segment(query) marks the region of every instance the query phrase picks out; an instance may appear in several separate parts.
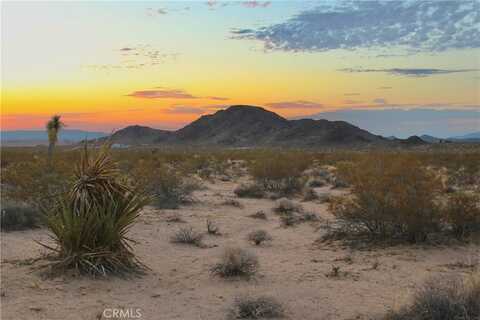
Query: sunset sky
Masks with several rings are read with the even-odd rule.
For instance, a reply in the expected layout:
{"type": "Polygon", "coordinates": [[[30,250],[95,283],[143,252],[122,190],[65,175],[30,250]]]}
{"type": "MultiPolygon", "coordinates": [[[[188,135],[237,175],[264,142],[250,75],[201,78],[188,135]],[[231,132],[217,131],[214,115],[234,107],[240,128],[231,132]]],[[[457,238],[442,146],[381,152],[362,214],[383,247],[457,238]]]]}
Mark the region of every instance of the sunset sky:
{"type": "Polygon", "coordinates": [[[480,2],[458,1],[380,1],[322,1],[318,2],[284,1],[108,2],[2,2],[2,130],[41,129],[49,115],[59,113],[70,128],[110,132],[134,123],[164,129],[176,129],[199,117],[234,104],[260,105],[290,119],[310,115],[316,118],[344,119],[379,134],[405,136],[415,132],[445,136],[480,131],[480,2]]]}

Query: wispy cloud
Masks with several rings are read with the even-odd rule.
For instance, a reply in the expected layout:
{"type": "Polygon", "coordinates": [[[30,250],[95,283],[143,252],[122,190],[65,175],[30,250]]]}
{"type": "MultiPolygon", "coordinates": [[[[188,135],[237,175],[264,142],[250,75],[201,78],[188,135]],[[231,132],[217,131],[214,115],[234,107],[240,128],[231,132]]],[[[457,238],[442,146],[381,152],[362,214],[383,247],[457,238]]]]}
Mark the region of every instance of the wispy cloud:
{"type": "Polygon", "coordinates": [[[450,49],[480,48],[480,1],[451,1],[353,1],[327,2],[315,8],[307,10],[283,22],[254,29],[238,29],[232,31],[234,38],[260,40],[267,50],[298,51],[324,51],[338,49],[376,48],[396,46],[415,52],[419,51],[440,52],[450,49]]]}
{"type": "Polygon", "coordinates": [[[148,67],[153,67],[167,62],[176,60],[180,53],[169,53],[163,52],[149,45],[139,45],[137,46],[126,46],[116,50],[118,53],[118,63],[98,64],[94,64],[84,65],[85,68],[92,70],[101,71],[124,70],[140,69],[148,67]]]}
{"type": "Polygon", "coordinates": [[[223,97],[212,96],[208,96],[204,98],[212,100],[224,101],[229,100],[229,98],[223,97]]]}
{"type": "Polygon", "coordinates": [[[166,15],[168,13],[166,9],[162,8],[159,8],[157,9],[149,7],[146,10],[147,15],[153,17],[161,15],[166,15]]]}
{"type": "Polygon", "coordinates": [[[165,113],[172,114],[201,114],[205,113],[205,109],[199,107],[179,106],[172,106],[164,111],[165,113]]]}
{"type": "Polygon", "coordinates": [[[389,86],[382,86],[377,89],[384,90],[388,90],[393,88],[389,86]]]}
{"type": "Polygon", "coordinates": [[[361,94],[359,93],[344,93],[344,96],[358,96],[361,94]]]}
{"type": "Polygon", "coordinates": [[[359,104],[363,103],[362,101],[352,100],[345,100],[344,99],[343,104],[350,104],[348,105],[353,104],[359,104]]]}
{"type": "Polygon", "coordinates": [[[208,96],[204,97],[191,94],[183,90],[179,89],[170,89],[162,87],[155,87],[157,88],[146,90],[141,90],[135,91],[126,95],[131,97],[149,99],[199,99],[216,100],[220,101],[229,100],[229,98],[214,96],[208,96]]]}
{"type": "Polygon", "coordinates": [[[279,102],[267,103],[266,106],[271,108],[278,109],[316,109],[321,108],[324,106],[322,104],[314,102],[308,101],[299,100],[297,101],[289,101],[279,102]]]}
{"type": "Polygon", "coordinates": [[[387,104],[387,100],[383,98],[377,98],[371,101],[376,104],[385,105],[387,104]]]}
{"type": "Polygon", "coordinates": [[[198,99],[199,97],[190,94],[182,90],[174,89],[169,90],[159,89],[152,90],[145,90],[135,91],[127,95],[128,96],[139,98],[152,99],[166,98],[171,99],[198,99]]]}
{"type": "Polygon", "coordinates": [[[254,1],[243,1],[242,4],[244,7],[249,8],[265,8],[271,5],[271,2],[269,1],[258,1],[252,0],[254,1]]]}
{"type": "MultiPolygon", "coordinates": [[[[401,68],[379,69],[375,69],[353,68],[338,69],[340,71],[352,73],[386,73],[399,76],[418,77],[425,77],[437,75],[457,73],[472,72],[479,71],[479,69],[445,69],[423,68],[401,68]]],[[[391,87],[380,87],[384,89],[391,87]]]]}
{"type": "Polygon", "coordinates": [[[220,7],[224,7],[234,5],[240,5],[245,8],[251,9],[262,8],[266,8],[270,6],[272,2],[268,1],[258,1],[254,0],[244,1],[224,1],[210,0],[205,3],[208,7],[210,10],[214,10],[220,7]]]}

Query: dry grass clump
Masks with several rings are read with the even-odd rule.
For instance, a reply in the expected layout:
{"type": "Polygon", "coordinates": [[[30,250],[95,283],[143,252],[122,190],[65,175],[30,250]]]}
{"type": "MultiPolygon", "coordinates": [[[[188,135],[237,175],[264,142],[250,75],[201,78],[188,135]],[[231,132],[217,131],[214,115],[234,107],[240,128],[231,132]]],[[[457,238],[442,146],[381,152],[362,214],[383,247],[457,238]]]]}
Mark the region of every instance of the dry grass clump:
{"type": "Polygon", "coordinates": [[[248,241],[253,242],[256,246],[260,245],[264,242],[272,240],[272,238],[268,232],[264,230],[257,230],[250,232],[247,237],[248,241]]]}
{"type": "Polygon", "coordinates": [[[283,214],[295,212],[303,212],[303,208],[301,205],[294,202],[288,199],[284,198],[277,200],[275,207],[274,206],[273,211],[279,214],[283,214]]]}
{"type": "Polygon", "coordinates": [[[267,216],[265,212],[261,210],[259,211],[258,211],[250,215],[249,216],[249,217],[257,219],[267,220],[267,216]]]}
{"type": "Polygon", "coordinates": [[[407,156],[401,157],[378,157],[374,160],[368,158],[351,167],[344,175],[352,185],[352,197],[336,198],[330,203],[330,208],[333,214],[353,230],[367,233],[374,238],[403,238],[412,242],[425,241],[428,235],[438,229],[440,221],[439,212],[439,207],[436,201],[436,197],[440,190],[440,185],[436,177],[426,170],[422,166],[416,159],[407,156]]]}
{"type": "Polygon", "coordinates": [[[256,183],[253,183],[249,184],[242,184],[237,187],[234,191],[234,192],[238,197],[243,198],[263,198],[265,195],[265,191],[260,184],[256,183]]]}
{"type": "Polygon", "coordinates": [[[228,199],[224,201],[223,200],[222,205],[235,207],[238,208],[242,208],[243,206],[240,202],[234,199],[228,199]]]}
{"type": "Polygon", "coordinates": [[[281,223],[284,227],[293,226],[303,222],[314,221],[318,220],[318,217],[313,213],[304,211],[303,206],[285,198],[284,198],[277,201],[276,205],[272,210],[279,215],[281,223]]]}
{"type": "Polygon", "coordinates": [[[51,236],[57,247],[44,246],[57,254],[57,259],[49,265],[52,270],[74,270],[78,272],[94,275],[123,274],[139,271],[144,267],[136,258],[126,234],[138,218],[141,210],[148,201],[146,197],[122,183],[118,174],[117,164],[110,156],[109,146],[105,145],[94,157],[90,157],[85,146],[84,152],[75,172],[74,181],[67,194],[60,196],[53,209],[47,211],[47,225],[52,234],[51,236]]]}
{"type": "Polygon", "coordinates": [[[38,228],[44,220],[44,217],[40,211],[36,209],[29,206],[23,205],[13,204],[7,203],[2,205],[1,218],[0,220],[1,224],[1,231],[13,231],[31,229],[38,228]]]}
{"type": "Polygon", "coordinates": [[[240,248],[226,248],[219,262],[212,267],[211,270],[212,274],[225,278],[238,277],[242,277],[249,278],[255,275],[258,270],[259,265],[257,257],[252,253],[244,249],[240,248]]]}
{"type": "Polygon", "coordinates": [[[454,234],[457,238],[462,239],[469,237],[472,233],[480,231],[480,196],[476,194],[463,192],[457,192],[448,196],[448,199],[443,212],[447,221],[451,226],[454,234]]]}
{"type": "Polygon", "coordinates": [[[191,227],[183,227],[185,228],[181,228],[175,232],[172,236],[170,240],[173,243],[186,244],[193,245],[198,247],[202,247],[203,245],[202,241],[203,237],[203,234],[196,231],[191,227]]]}
{"type": "Polygon", "coordinates": [[[265,296],[261,296],[257,297],[248,295],[237,297],[228,312],[227,319],[265,319],[280,318],[284,317],[285,313],[284,308],[277,300],[271,297],[265,296]]]}
{"type": "Polygon", "coordinates": [[[317,221],[318,219],[317,215],[313,213],[309,212],[303,212],[299,213],[293,212],[288,212],[280,214],[280,220],[282,225],[286,227],[293,226],[294,226],[300,223],[305,222],[317,221]]]}
{"type": "Polygon", "coordinates": [[[385,320],[455,320],[460,319],[469,320],[480,319],[480,280],[478,275],[472,277],[469,282],[463,281],[459,279],[434,279],[426,283],[415,295],[411,304],[406,306],[399,310],[390,313],[383,318],[385,320]]]}

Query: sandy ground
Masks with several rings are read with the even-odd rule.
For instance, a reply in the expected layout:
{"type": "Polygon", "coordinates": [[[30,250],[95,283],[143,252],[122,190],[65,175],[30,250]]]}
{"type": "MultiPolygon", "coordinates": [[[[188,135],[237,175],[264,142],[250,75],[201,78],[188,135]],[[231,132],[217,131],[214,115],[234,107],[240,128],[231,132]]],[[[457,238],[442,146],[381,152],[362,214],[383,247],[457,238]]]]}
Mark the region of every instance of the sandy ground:
{"type": "MultiPolygon", "coordinates": [[[[370,319],[407,302],[415,289],[430,277],[454,274],[467,275],[470,269],[461,266],[479,257],[480,246],[398,246],[382,249],[356,251],[333,244],[314,244],[323,231],[310,222],[287,228],[281,226],[278,217],[271,210],[274,205],[273,200],[239,199],[232,193],[238,182],[217,182],[207,185],[207,189],[196,192],[197,203],[175,210],[163,210],[145,209],[142,218],[131,231],[131,237],[136,240],[135,250],[139,258],[152,269],[145,276],[129,279],[110,278],[97,280],[86,278],[60,277],[44,281],[34,269],[38,262],[29,264],[27,259],[39,257],[44,251],[34,240],[48,242],[48,232],[41,229],[30,231],[2,233],[1,240],[1,291],[1,319],[107,319],[101,315],[106,308],[139,309],[143,320],[201,319],[206,320],[225,319],[226,311],[236,296],[242,294],[256,295],[265,294],[273,296],[285,305],[289,319],[370,319]],[[250,281],[240,280],[230,281],[212,277],[209,270],[227,246],[240,246],[255,252],[260,261],[260,274],[250,281]],[[169,238],[179,228],[189,225],[205,233],[207,217],[216,222],[222,232],[221,236],[205,235],[205,243],[210,247],[204,248],[169,243],[169,238]],[[268,231],[274,239],[269,244],[257,247],[247,242],[246,235],[253,230],[262,228],[268,231]],[[268,220],[253,219],[247,216],[259,210],[267,212],[268,220]],[[342,276],[335,278],[327,276],[333,265],[341,268],[342,276]],[[244,206],[240,208],[221,204],[229,198],[236,199],[244,206]],[[186,223],[170,222],[165,218],[177,213],[186,223]],[[378,268],[372,268],[378,262],[378,268]]],[[[331,219],[325,204],[305,202],[304,207],[325,219],[331,219]]],[[[340,192],[317,187],[318,192],[340,192]]]]}

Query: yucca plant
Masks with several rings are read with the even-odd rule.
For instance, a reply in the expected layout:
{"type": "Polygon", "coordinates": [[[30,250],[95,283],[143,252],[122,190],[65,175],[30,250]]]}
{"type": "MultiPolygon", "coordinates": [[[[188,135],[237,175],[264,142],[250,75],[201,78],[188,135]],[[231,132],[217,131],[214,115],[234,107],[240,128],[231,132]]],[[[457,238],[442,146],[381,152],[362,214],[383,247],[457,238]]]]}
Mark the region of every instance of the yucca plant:
{"type": "Polygon", "coordinates": [[[110,157],[109,150],[110,146],[106,144],[95,157],[90,157],[86,147],[75,173],[75,179],[69,192],[60,198],[57,205],[47,215],[47,225],[52,233],[52,238],[57,246],[43,245],[57,254],[58,259],[48,265],[54,270],[75,270],[79,272],[94,275],[123,274],[140,271],[146,267],[134,256],[127,233],[138,217],[142,208],[148,201],[147,197],[137,191],[131,189],[120,181],[116,164],[110,157]]]}
{"type": "Polygon", "coordinates": [[[58,135],[61,130],[65,125],[61,120],[60,121],[61,117],[60,115],[55,115],[47,122],[46,127],[48,135],[49,142],[48,153],[48,163],[50,167],[52,165],[52,161],[53,151],[56,144],[58,140],[58,135]]]}

